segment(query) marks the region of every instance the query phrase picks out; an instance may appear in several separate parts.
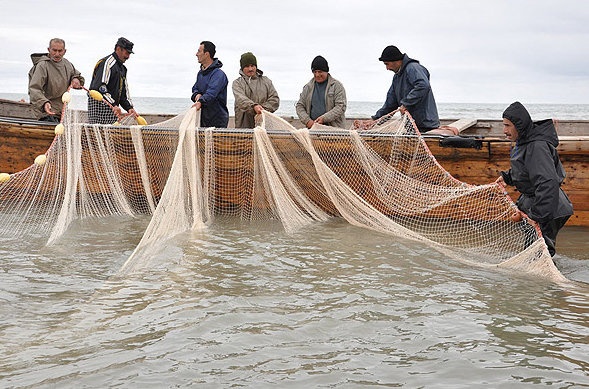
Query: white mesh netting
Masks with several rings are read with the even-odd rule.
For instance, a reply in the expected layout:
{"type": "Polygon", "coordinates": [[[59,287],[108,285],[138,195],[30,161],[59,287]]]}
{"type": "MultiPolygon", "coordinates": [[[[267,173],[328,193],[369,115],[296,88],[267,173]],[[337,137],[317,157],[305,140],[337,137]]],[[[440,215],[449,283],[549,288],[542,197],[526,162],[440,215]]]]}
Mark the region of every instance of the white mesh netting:
{"type": "Polygon", "coordinates": [[[218,215],[231,215],[246,220],[279,219],[287,232],[295,232],[306,225],[339,216],[355,225],[424,243],[454,259],[480,266],[514,269],[559,281],[565,280],[553,263],[536,225],[528,220],[512,221],[515,206],[503,188],[497,184],[474,186],[456,180],[438,164],[409,116],[391,118],[366,131],[349,130],[318,126],[311,129],[296,129],[279,117],[265,112],[258,127],[252,130],[199,128],[200,114],[193,109],[170,120],[151,126],[86,124],[86,112],[66,108],[63,117],[64,133],[56,135],[44,158],[0,184],[0,228],[2,233],[20,237],[46,235],[49,244],[57,244],[74,219],[118,214],[126,215],[151,214],[151,220],[139,244],[119,273],[126,274],[146,266],[154,246],[184,231],[205,228],[218,215]]]}

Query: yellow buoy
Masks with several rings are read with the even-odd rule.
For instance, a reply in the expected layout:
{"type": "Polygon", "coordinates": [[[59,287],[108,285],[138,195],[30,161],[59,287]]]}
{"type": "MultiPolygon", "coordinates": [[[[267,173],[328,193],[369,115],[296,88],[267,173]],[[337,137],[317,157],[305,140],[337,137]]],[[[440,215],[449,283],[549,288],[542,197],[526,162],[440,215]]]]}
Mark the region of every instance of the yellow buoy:
{"type": "Polygon", "coordinates": [[[6,173],[0,173],[0,183],[6,182],[10,180],[10,174],[6,173]]]}
{"type": "Polygon", "coordinates": [[[60,135],[64,133],[65,128],[63,124],[61,123],[60,123],[55,127],[54,131],[56,135],[60,135]]]}
{"type": "Polygon", "coordinates": [[[103,100],[103,95],[99,92],[95,90],[90,90],[89,92],[90,98],[91,96],[94,100],[101,101],[103,100]]]}
{"type": "Polygon", "coordinates": [[[41,154],[36,157],[34,163],[39,166],[43,166],[45,164],[46,160],[46,156],[45,154],[41,154]]]}
{"type": "Polygon", "coordinates": [[[118,121],[116,121],[112,124],[115,126],[120,126],[120,122],[118,121]]]}
{"type": "Polygon", "coordinates": [[[137,116],[136,120],[138,125],[147,125],[147,121],[141,116],[137,116]]]}
{"type": "Polygon", "coordinates": [[[69,103],[71,100],[71,94],[67,91],[63,93],[62,98],[62,102],[65,103],[69,103]]]}

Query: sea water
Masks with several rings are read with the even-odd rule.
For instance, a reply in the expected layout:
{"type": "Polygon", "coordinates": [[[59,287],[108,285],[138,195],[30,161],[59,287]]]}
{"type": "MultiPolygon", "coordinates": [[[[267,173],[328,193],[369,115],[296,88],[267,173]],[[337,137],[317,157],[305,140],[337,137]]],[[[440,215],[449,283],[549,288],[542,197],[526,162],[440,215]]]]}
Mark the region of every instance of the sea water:
{"type": "MultiPolygon", "coordinates": [[[[0,388],[187,388],[192,387],[323,388],[394,387],[454,388],[551,386],[556,387],[589,387],[589,259],[586,228],[565,227],[558,237],[556,263],[565,276],[576,281],[564,286],[514,272],[492,271],[455,262],[427,246],[362,229],[336,218],[288,235],[277,222],[252,223],[221,217],[204,231],[183,233],[159,245],[159,249],[136,274],[123,277],[117,273],[138,243],[149,221],[149,216],[115,217],[77,220],[57,243],[47,247],[45,236],[29,236],[18,239],[0,236],[0,388]]],[[[136,107],[152,113],[180,113],[191,105],[184,99],[136,98],[136,107]]],[[[441,117],[500,117],[503,105],[455,105],[447,111],[441,117]]],[[[377,103],[350,103],[350,111],[363,118],[379,107],[377,103]]],[[[283,102],[280,114],[294,116],[294,102],[283,102]]],[[[564,113],[560,106],[550,106],[545,111],[564,113]]],[[[583,118],[581,109],[570,114],[576,119],[583,118]]]]}
{"type": "MultiPolygon", "coordinates": [[[[486,119],[501,119],[502,113],[511,102],[501,103],[456,103],[440,102],[437,104],[440,118],[445,119],[459,119],[463,118],[486,119]]],[[[526,107],[534,120],[553,118],[563,120],[589,120],[589,104],[526,104],[526,107]]],[[[189,98],[169,97],[134,97],[133,101],[136,109],[139,113],[160,114],[181,114],[190,108],[192,104],[189,98]]],[[[353,118],[368,118],[381,108],[383,102],[348,101],[346,112],[346,117],[353,118]]],[[[277,115],[296,118],[295,100],[281,100],[277,115]]],[[[28,101],[28,96],[24,94],[12,93],[0,93],[0,98],[15,100],[21,100],[28,101]]],[[[75,109],[86,109],[85,99],[73,99],[74,104],[79,104],[75,109]]],[[[234,115],[234,101],[229,97],[228,104],[230,115],[234,115]]]]}
{"type": "MultiPolygon", "coordinates": [[[[222,217],[204,231],[187,232],[159,244],[159,250],[133,275],[122,277],[117,273],[138,242],[150,218],[143,216],[78,220],[57,244],[47,247],[42,237],[15,239],[0,236],[0,388],[228,388],[348,388],[369,387],[450,388],[525,387],[537,384],[554,387],[589,387],[589,285],[584,283],[557,284],[521,274],[483,269],[456,262],[423,245],[355,227],[336,218],[289,235],[276,222],[252,223],[222,217]]],[[[565,248],[558,258],[560,266],[589,282],[586,261],[573,259],[565,248]]]]}

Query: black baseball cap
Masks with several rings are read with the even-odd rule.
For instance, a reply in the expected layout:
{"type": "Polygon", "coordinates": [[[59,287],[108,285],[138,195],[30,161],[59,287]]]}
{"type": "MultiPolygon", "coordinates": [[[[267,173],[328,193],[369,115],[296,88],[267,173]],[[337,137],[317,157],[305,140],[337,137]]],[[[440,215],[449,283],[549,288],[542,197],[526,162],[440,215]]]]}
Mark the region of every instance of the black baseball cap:
{"type": "Polygon", "coordinates": [[[133,48],[134,44],[130,41],[127,39],[123,37],[120,37],[117,41],[116,46],[118,46],[124,49],[126,49],[131,55],[133,52],[133,48]]]}

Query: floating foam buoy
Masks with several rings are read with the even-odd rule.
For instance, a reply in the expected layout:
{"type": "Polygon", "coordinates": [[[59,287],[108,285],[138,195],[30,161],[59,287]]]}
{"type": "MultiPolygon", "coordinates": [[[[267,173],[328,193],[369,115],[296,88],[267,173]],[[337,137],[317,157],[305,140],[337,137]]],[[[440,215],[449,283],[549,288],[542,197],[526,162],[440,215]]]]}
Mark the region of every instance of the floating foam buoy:
{"type": "Polygon", "coordinates": [[[112,124],[115,126],[120,126],[120,122],[118,121],[116,121],[112,124]]]}
{"type": "Polygon", "coordinates": [[[103,95],[99,92],[95,90],[90,90],[89,92],[90,98],[91,96],[94,100],[101,101],[103,100],[103,95]]]}
{"type": "Polygon", "coordinates": [[[10,174],[6,173],[0,173],[0,183],[2,183],[6,182],[10,180],[10,174]]]}
{"type": "Polygon", "coordinates": [[[63,93],[62,98],[62,102],[65,103],[69,103],[71,100],[71,94],[67,91],[63,93]]]}
{"type": "Polygon", "coordinates": [[[147,121],[141,116],[137,116],[136,120],[138,125],[147,125],[147,121]]]}
{"type": "Polygon", "coordinates": [[[56,135],[60,135],[64,133],[65,128],[63,124],[61,123],[60,123],[55,127],[54,131],[56,135]]]}
{"type": "Polygon", "coordinates": [[[45,154],[41,154],[36,157],[34,163],[39,166],[43,166],[45,164],[46,160],[46,156],[45,154]]]}

